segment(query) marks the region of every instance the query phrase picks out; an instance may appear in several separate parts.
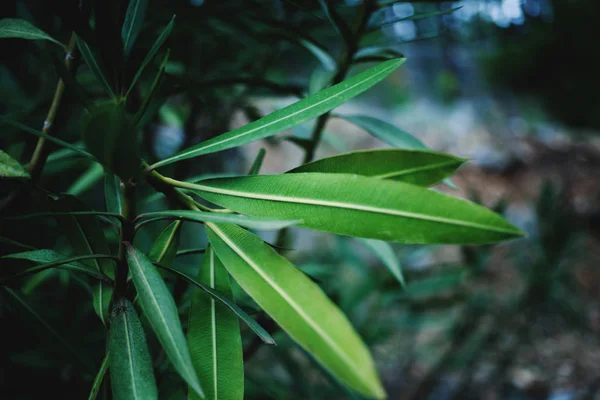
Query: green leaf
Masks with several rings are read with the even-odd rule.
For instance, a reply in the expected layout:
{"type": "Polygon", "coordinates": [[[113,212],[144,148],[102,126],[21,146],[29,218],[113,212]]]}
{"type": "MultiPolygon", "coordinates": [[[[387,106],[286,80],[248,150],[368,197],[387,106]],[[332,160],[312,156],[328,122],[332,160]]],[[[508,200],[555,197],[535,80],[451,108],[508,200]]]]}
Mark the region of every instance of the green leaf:
{"type": "Polygon", "coordinates": [[[145,334],[134,307],[128,300],[124,299],[119,301],[113,308],[109,333],[110,363],[110,372],[113,396],[115,400],[147,400],[158,399],[158,393],[154,375],[152,363],[146,342],[145,334]]]}
{"type": "Polygon", "coordinates": [[[22,165],[8,154],[1,150],[0,151],[0,178],[19,178],[26,179],[30,178],[30,175],[22,165]]]}
{"type": "Polygon", "coordinates": [[[248,175],[258,175],[263,162],[266,151],[264,148],[261,148],[258,153],[248,173],[248,175]]]}
{"type": "Polygon", "coordinates": [[[104,191],[106,207],[108,212],[111,213],[122,215],[123,208],[122,203],[121,182],[119,178],[115,175],[109,172],[105,173],[104,187],[104,191]]]}
{"type": "Polygon", "coordinates": [[[322,159],[302,165],[287,172],[291,173],[310,172],[343,173],[356,174],[381,179],[391,179],[422,186],[429,186],[437,183],[446,177],[452,175],[466,160],[446,154],[423,150],[381,149],[375,150],[365,150],[348,153],[322,159]]]}
{"type": "Polygon", "coordinates": [[[145,220],[136,224],[136,229],[149,222],[167,219],[175,219],[198,222],[217,222],[232,223],[252,229],[267,230],[276,230],[298,224],[302,221],[298,220],[283,220],[275,218],[253,217],[228,213],[217,213],[187,210],[167,210],[142,214],[137,218],[145,220]]]}
{"type": "Polygon", "coordinates": [[[92,50],[85,41],[78,36],[76,36],[76,42],[81,55],[87,65],[93,74],[96,78],[104,87],[104,88],[109,95],[114,98],[116,97],[112,87],[109,83],[104,72],[104,68],[100,65],[95,56],[92,50]]]}
{"type": "Polygon", "coordinates": [[[343,19],[334,6],[330,6],[328,0],[319,0],[319,3],[329,21],[334,28],[338,34],[347,44],[351,44],[353,40],[353,34],[348,25],[343,19]]]}
{"type": "Polygon", "coordinates": [[[104,174],[104,170],[101,164],[97,163],[94,163],[70,185],[66,192],[67,193],[74,196],[78,196],[93,187],[97,182],[101,180],[104,174]]]}
{"type": "Polygon", "coordinates": [[[160,66],[151,87],[142,104],[135,116],[134,121],[136,128],[140,128],[148,118],[148,109],[155,95],[158,90],[164,74],[165,70],[170,54],[170,49],[167,49],[160,66]]]}
{"type": "Polygon", "coordinates": [[[142,28],[148,4],[147,0],[130,0],[123,25],[122,27],[121,36],[123,43],[124,52],[125,56],[129,55],[132,49],[136,39],[142,28]]]}
{"type": "Polygon", "coordinates": [[[5,18],[0,20],[0,39],[5,38],[17,38],[29,40],[47,40],[57,44],[64,48],[66,46],[40,29],[34,26],[26,20],[18,19],[5,18]]]}
{"type": "Polygon", "coordinates": [[[405,59],[397,59],[382,63],[340,83],[266,116],[256,121],[179,152],[151,166],[155,168],[173,163],[178,161],[235,147],[268,137],[325,113],[363,92],[382,80],[403,63],[405,59]]]}
{"type": "Polygon", "coordinates": [[[177,307],[161,276],[152,263],[144,254],[127,243],[127,260],[133,281],[148,320],[156,334],[158,339],[176,370],[198,396],[204,397],[204,395],[194,369],[178,315],[177,307]]]}
{"type": "MultiPolygon", "coordinates": [[[[188,344],[193,363],[199,379],[203,384],[207,398],[229,400],[243,399],[244,391],[244,368],[241,337],[237,318],[223,305],[199,290],[194,290],[189,317],[188,344]]],[[[232,292],[227,271],[216,257],[213,250],[209,247],[197,280],[227,296],[232,298],[232,292]]],[[[190,393],[188,399],[199,399],[194,393],[190,393]]]]}
{"type": "Polygon", "coordinates": [[[181,230],[182,222],[179,220],[172,223],[163,230],[152,246],[148,254],[148,258],[153,262],[154,262],[166,265],[170,265],[175,258],[179,242],[179,234],[181,230]]]}
{"type": "Polygon", "coordinates": [[[255,235],[235,225],[209,223],[207,227],[207,234],[216,254],[233,277],[248,294],[297,342],[346,385],[361,393],[370,397],[383,398],[385,394],[378,377],[368,350],[343,314],[309,278],[255,235]]]}
{"type": "Polygon", "coordinates": [[[408,149],[427,149],[427,147],[418,139],[412,135],[400,129],[394,125],[370,116],[356,115],[336,115],[339,117],[347,120],[358,126],[382,141],[394,147],[408,149]]]}
{"type": "Polygon", "coordinates": [[[235,211],[257,216],[267,216],[285,219],[297,218],[304,220],[299,226],[344,235],[415,244],[450,243],[455,244],[479,244],[496,242],[522,236],[522,231],[488,209],[470,202],[406,183],[345,174],[306,173],[267,175],[206,180],[195,184],[181,182],[181,187],[191,189],[207,200],[235,211]]]}
{"type": "Polygon", "coordinates": [[[91,388],[89,396],[88,395],[88,400],[94,400],[96,399],[102,385],[106,373],[109,368],[110,358],[110,354],[108,351],[103,360],[100,368],[95,378],[91,388]]]}
{"type": "Polygon", "coordinates": [[[337,63],[329,53],[315,42],[303,38],[299,38],[298,42],[315,56],[323,66],[325,70],[330,71],[335,71],[337,67],[337,63]]]}
{"type": "Polygon", "coordinates": [[[230,299],[224,296],[210,287],[187,275],[177,270],[167,266],[156,264],[159,267],[176,275],[191,284],[194,285],[205,292],[214,299],[220,302],[229,309],[243,321],[248,325],[265,344],[275,344],[274,340],[269,333],[244,311],[239,307],[230,299]]]}
{"type": "Polygon", "coordinates": [[[371,239],[360,239],[361,242],[368,248],[379,258],[398,281],[402,287],[405,287],[405,282],[401,266],[392,247],[389,243],[383,241],[371,239]]]}
{"type": "Polygon", "coordinates": [[[140,162],[136,131],[131,119],[125,110],[124,103],[117,104],[109,103],[98,107],[84,117],[82,125],[83,140],[88,150],[97,157],[106,168],[125,181],[140,172],[140,162]]]}
{"type": "Polygon", "coordinates": [[[2,259],[21,259],[39,263],[40,265],[20,271],[11,275],[2,277],[1,282],[43,271],[55,267],[63,269],[87,274],[97,279],[103,280],[107,280],[107,276],[84,265],[78,261],[90,260],[107,259],[112,257],[108,255],[99,255],[97,254],[71,257],[70,258],[55,251],[47,249],[41,249],[24,252],[10,254],[0,257],[2,259]]]}
{"type": "Polygon", "coordinates": [[[5,116],[0,115],[0,123],[10,125],[16,128],[38,137],[41,137],[49,141],[69,149],[77,153],[96,160],[96,157],[90,153],[80,148],[69,143],[47,134],[41,131],[36,130],[27,126],[16,121],[11,120],[5,116]]]}
{"type": "Polygon", "coordinates": [[[133,79],[126,94],[128,95],[134,87],[138,80],[141,76],[144,70],[147,66],[152,60],[162,45],[168,37],[174,25],[175,16],[173,16],[169,23],[163,30],[153,45],[140,66],[133,79]]]}
{"type": "MultiPolygon", "coordinates": [[[[65,215],[55,217],[63,233],[67,236],[75,253],[83,255],[102,254],[110,254],[110,249],[101,227],[93,216],[81,216],[65,215]]],[[[101,282],[94,287],[93,305],[96,312],[104,325],[108,322],[109,314],[109,305],[113,291],[111,286],[101,282]]],[[[69,212],[74,213],[87,211],[85,205],[72,196],[67,196],[64,198],[54,203],[53,208],[59,212],[69,212]]],[[[93,270],[104,273],[112,279],[114,276],[114,267],[112,261],[104,259],[92,259],[82,262],[93,270]]]]}
{"type": "Polygon", "coordinates": [[[16,241],[6,237],[0,236],[0,243],[3,243],[8,245],[22,248],[30,250],[35,250],[35,247],[31,246],[27,244],[16,241]]]}
{"type": "MultiPolygon", "coordinates": [[[[391,146],[399,148],[419,150],[428,148],[419,139],[410,134],[387,122],[369,116],[357,115],[348,116],[338,115],[338,117],[348,120],[366,131],[377,138],[391,146]]],[[[457,188],[449,178],[444,179],[444,184],[453,189],[457,188]]]]}

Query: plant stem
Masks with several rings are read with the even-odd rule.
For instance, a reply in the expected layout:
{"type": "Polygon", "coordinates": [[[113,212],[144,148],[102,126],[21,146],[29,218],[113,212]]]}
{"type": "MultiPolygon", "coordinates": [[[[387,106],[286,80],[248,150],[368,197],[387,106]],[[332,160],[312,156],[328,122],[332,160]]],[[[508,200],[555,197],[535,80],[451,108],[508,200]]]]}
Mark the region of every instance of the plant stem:
{"type": "MultiPolygon", "coordinates": [[[[360,41],[365,32],[368,21],[373,12],[377,9],[376,1],[372,0],[366,0],[363,5],[353,24],[352,33],[352,40],[347,40],[341,60],[338,64],[337,72],[329,86],[340,83],[345,79],[352,64],[356,53],[359,48],[360,41]]],[[[313,161],[315,156],[316,150],[322,137],[325,127],[331,116],[331,111],[320,116],[315,125],[304,155],[303,164],[313,161]]],[[[289,231],[287,227],[278,232],[275,243],[278,246],[284,247],[285,243],[285,239],[289,231]]]]}
{"type": "Polygon", "coordinates": [[[122,214],[123,220],[120,233],[119,250],[119,260],[115,280],[115,289],[117,294],[121,297],[125,297],[126,293],[128,274],[129,270],[125,254],[126,248],[125,243],[133,243],[135,228],[134,222],[136,215],[135,190],[135,183],[132,179],[127,182],[121,184],[123,200],[122,203],[122,214]]]}
{"type": "Polygon", "coordinates": [[[149,166],[145,161],[143,165],[145,169],[145,177],[148,183],[158,191],[164,194],[168,198],[173,201],[180,203],[184,208],[194,210],[200,210],[199,205],[194,201],[192,197],[187,195],[174,187],[171,182],[178,182],[162,175],[155,170],[148,170],[149,166]]]}
{"type": "MultiPolygon", "coordinates": [[[[42,138],[39,138],[35,149],[29,164],[28,169],[34,182],[38,180],[40,176],[46,161],[49,152],[46,146],[46,139],[42,138]]],[[[42,131],[47,134],[50,134],[60,106],[65,90],[65,83],[60,77],[58,82],[51,105],[43,125],[42,131]]],[[[75,34],[73,31],[69,42],[65,50],[66,53],[64,62],[67,69],[70,71],[73,64],[74,57],[73,54],[76,45],[75,34]]]]}
{"type": "MultiPolygon", "coordinates": [[[[355,20],[352,31],[354,40],[349,41],[345,47],[344,52],[338,65],[337,72],[330,85],[334,85],[340,83],[345,79],[352,64],[356,53],[359,48],[360,41],[365,32],[368,21],[371,15],[376,9],[376,2],[371,0],[366,0],[355,20]]],[[[332,113],[328,112],[319,117],[312,133],[311,138],[306,150],[303,163],[311,162],[314,158],[316,150],[320,141],[325,127],[332,113]]]]}

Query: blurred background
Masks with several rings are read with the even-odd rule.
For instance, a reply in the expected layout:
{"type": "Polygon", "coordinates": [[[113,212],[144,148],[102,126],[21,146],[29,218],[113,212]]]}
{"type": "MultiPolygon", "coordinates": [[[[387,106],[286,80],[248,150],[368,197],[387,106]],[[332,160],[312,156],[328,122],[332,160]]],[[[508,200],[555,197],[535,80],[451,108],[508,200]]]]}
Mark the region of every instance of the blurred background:
{"type": "MultiPolygon", "coordinates": [[[[528,232],[528,238],[493,246],[392,246],[406,276],[403,288],[364,241],[292,228],[282,244],[284,254],[318,282],[345,312],[371,349],[390,399],[550,399],[555,400],[600,399],[600,77],[600,22],[599,0],[490,0],[432,1],[391,3],[373,15],[373,29],[363,37],[364,46],[384,45],[406,56],[406,63],[381,84],[335,111],[342,115],[363,114],[387,121],[420,139],[429,148],[471,159],[452,179],[455,189],[444,185],[434,188],[491,207],[528,232]],[[433,16],[417,19],[406,18],[425,13],[433,16]]],[[[296,88],[318,90],[328,72],[309,50],[260,30],[277,22],[313,38],[335,58],[340,57],[340,40],[315,1],[208,1],[177,2],[158,1],[148,10],[154,25],[138,39],[149,48],[158,29],[177,13],[177,24],[170,41],[169,77],[187,89],[156,106],[158,116],[146,125],[143,145],[157,159],[263,116],[298,99],[296,88]],[[286,86],[272,90],[239,83],[240,76],[248,81],[265,78],[286,86]]],[[[250,335],[244,335],[248,399],[321,399],[358,398],[340,387],[285,335],[277,335],[278,347],[257,346],[250,335]]],[[[0,110],[16,116],[27,116],[30,126],[41,126],[56,76],[47,55],[32,43],[1,41],[4,62],[0,68],[0,110]]],[[[183,177],[246,173],[260,148],[267,149],[261,173],[281,173],[300,164],[304,153],[292,138],[308,138],[314,121],[267,140],[166,168],[166,176],[183,177]]],[[[340,117],[329,120],[316,158],[359,149],[388,146],[340,117]]],[[[74,163],[68,171],[53,168],[52,158],[48,162],[46,184],[81,196],[92,206],[103,208],[101,174],[74,187],[68,177],[94,176],[90,165],[74,163]]],[[[69,31],[48,1],[10,2],[5,15],[27,18],[48,31],[69,31]]],[[[17,369],[42,371],[49,366],[26,353],[15,334],[12,361],[17,369]]],[[[11,154],[29,154],[35,140],[24,144],[10,141],[18,132],[4,126],[0,144],[10,146],[11,154]]],[[[182,248],[195,247],[204,240],[190,223],[182,235],[182,248]]],[[[329,2],[345,18],[350,19],[361,1],[329,2]]],[[[164,226],[142,231],[139,241],[147,247],[164,226]]],[[[62,368],[56,384],[73,383],[73,372],[62,368]]],[[[202,256],[181,260],[179,268],[197,268],[202,256]]],[[[149,196],[147,210],[165,207],[165,200],[149,196]]],[[[237,289],[237,301],[250,310],[254,305],[237,289]]],[[[64,128],[64,138],[77,137],[75,125],[64,128]]],[[[80,69],[80,81],[91,80],[88,69],[80,69]]],[[[174,376],[159,383],[163,388],[176,381],[174,376]]],[[[373,64],[354,66],[353,73],[373,64]]],[[[59,305],[70,299],[52,298],[59,305]]],[[[275,235],[266,235],[265,240],[275,242],[275,235]]],[[[98,346],[100,336],[88,339],[98,346]]]]}

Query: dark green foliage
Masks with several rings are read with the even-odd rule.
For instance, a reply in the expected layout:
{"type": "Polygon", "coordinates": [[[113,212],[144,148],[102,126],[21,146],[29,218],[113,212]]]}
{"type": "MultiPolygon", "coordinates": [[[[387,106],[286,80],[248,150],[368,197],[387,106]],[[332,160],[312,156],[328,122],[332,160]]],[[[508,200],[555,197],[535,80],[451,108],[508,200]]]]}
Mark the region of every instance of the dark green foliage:
{"type": "MultiPolygon", "coordinates": [[[[394,333],[395,327],[365,308],[371,295],[394,302],[405,279],[393,245],[371,239],[428,244],[492,243],[522,236],[523,232],[497,214],[478,205],[428,190],[427,186],[448,179],[466,160],[428,150],[415,138],[391,124],[364,115],[345,117],[393,146],[413,148],[357,152],[315,161],[316,151],[333,109],[381,83],[406,61],[397,50],[383,48],[371,54],[360,45],[366,34],[380,29],[368,23],[382,5],[370,0],[354,5],[323,1],[294,4],[287,2],[208,1],[199,5],[186,1],[116,1],[50,2],[39,10],[22,1],[9,20],[0,20],[0,44],[10,50],[6,67],[0,71],[2,93],[1,113],[0,200],[1,323],[15,344],[5,362],[11,378],[32,378],[18,398],[34,398],[38,382],[46,397],[105,399],[193,398],[215,393],[224,400],[260,397],[294,391],[306,398],[336,398],[342,391],[352,397],[384,398],[386,394],[369,347],[394,333]],[[279,239],[289,236],[291,225],[357,237],[388,267],[376,272],[357,264],[360,284],[337,287],[346,270],[296,267],[284,255],[283,239],[271,244],[249,230],[278,230],[279,239]],[[280,134],[316,119],[310,137],[290,139],[304,148],[304,162],[296,170],[273,176],[259,175],[266,150],[260,150],[250,170],[242,166],[243,145],[280,134]],[[244,376],[244,364],[259,350],[276,341],[282,340],[273,361],[244,376]],[[266,114],[254,102],[256,96],[293,94],[295,103],[266,114]],[[292,375],[291,383],[281,388],[270,367],[282,367],[292,375]],[[54,341],[38,348],[36,334],[42,325],[54,341]],[[39,324],[35,331],[20,324],[22,309],[39,324]],[[230,123],[240,110],[251,122],[231,130],[230,123]],[[331,384],[324,386],[302,374],[323,374],[331,384]],[[239,175],[228,179],[210,179],[213,172],[239,175]],[[298,366],[294,350],[299,344],[304,363],[298,366]],[[244,382],[259,377],[260,385],[244,382]]],[[[412,302],[426,291],[409,283],[405,298],[412,302]]],[[[409,17],[424,19],[448,14],[452,9],[409,17]]],[[[457,280],[451,277],[436,285],[454,288],[457,280]]],[[[354,250],[339,251],[355,260],[354,250]]]]}

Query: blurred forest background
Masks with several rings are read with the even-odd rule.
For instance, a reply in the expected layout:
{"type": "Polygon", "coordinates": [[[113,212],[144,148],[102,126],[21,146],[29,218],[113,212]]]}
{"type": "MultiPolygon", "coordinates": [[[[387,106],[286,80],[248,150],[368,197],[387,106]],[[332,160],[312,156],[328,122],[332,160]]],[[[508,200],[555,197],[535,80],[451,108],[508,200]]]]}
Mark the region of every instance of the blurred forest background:
{"type": "MultiPolygon", "coordinates": [[[[343,309],[372,350],[390,399],[550,399],[555,400],[600,399],[600,77],[600,52],[598,48],[600,4],[597,0],[476,0],[429,2],[398,2],[375,13],[376,23],[385,25],[363,38],[368,43],[386,43],[407,57],[407,63],[383,83],[335,111],[341,114],[368,114],[390,122],[421,139],[430,148],[472,159],[452,178],[459,190],[442,186],[438,189],[477,201],[502,213],[529,234],[528,238],[492,247],[448,246],[394,246],[408,283],[404,289],[367,247],[357,240],[292,228],[285,244],[287,257],[318,281],[343,309]],[[394,21],[419,13],[457,9],[452,13],[415,20],[394,21]]],[[[237,18],[214,18],[203,12],[219,1],[190,0],[196,14],[178,12],[178,2],[151,1],[152,20],[167,20],[177,13],[177,27],[170,40],[171,60],[166,71],[174,77],[191,76],[198,82],[182,81],[182,85],[196,85],[205,91],[195,96],[172,96],[148,127],[148,149],[159,157],[262,116],[298,99],[242,85],[227,85],[228,75],[267,78],[295,87],[316,87],[326,72],[311,53],[294,44],[240,34],[240,26],[252,30],[269,18],[311,36],[336,56],[340,40],[320,11],[318,3],[300,0],[235,2],[237,18]],[[210,80],[221,82],[214,91],[201,83],[210,80]]],[[[279,347],[254,346],[246,362],[247,397],[287,399],[344,398],[340,391],[289,338],[277,336],[279,347]]],[[[0,110],[26,114],[38,109],[41,123],[56,75],[47,55],[31,42],[1,41],[0,110]],[[20,46],[19,57],[7,59],[20,46]]],[[[302,151],[287,136],[308,137],[312,124],[305,124],[291,132],[235,150],[176,165],[173,175],[240,173],[247,171],[260,147],[267,149],[262,173],[280,173],[302,163],[302,151]]],[[[351,150],[387,146],[348,122],[334,117],[327,126],[316,158],[351,150]]],[[[5,2],[2,17],[25,17],[50,32],[57,23],[46,1],[5,2]]],[[[27,339],[14,336],[11,362],[25,369],[44,370],[44,362],[27,351],[27,339]]],[[[66,186],[62,190],[81,193],[89,204],[101,204],[94,191],[100,180],[90,180],[75,188],[66,186]]],[[[51,159],[46,168],[55,187],[68,182],[63,171],[53,173],[51,159]]],[[[358,1],[332,2],[342,15],[351,14],[358,1]]],[[[69,384],[75,371],[64,368],[54,385],[69,384]]],[[[70,176],[94,173],[85,165],[74,165],[70,176]]],[[[0,385],[12,385],[6,369],[0,385]]],[[[50,300],[59,305],[71,300],[62,297],[50,300]]],[[[52,345],[40,340],[40,347],[52,352],[52,345]]],[[[201,258],[188,257],[184,263],[197,263],[201,258]]],[[[18,134],[3,126],[3,135],[18,134]]]]}

